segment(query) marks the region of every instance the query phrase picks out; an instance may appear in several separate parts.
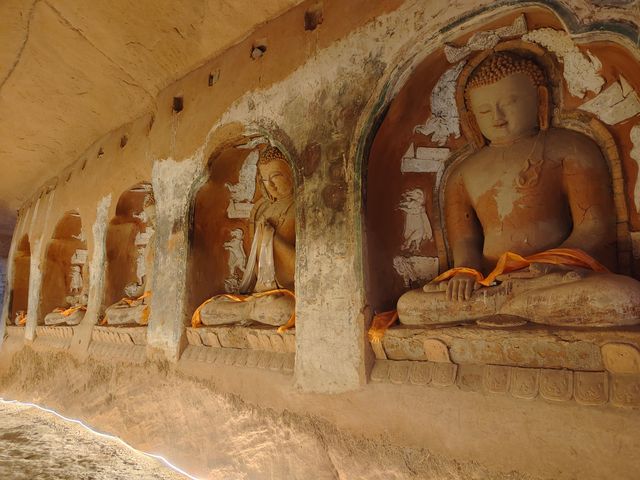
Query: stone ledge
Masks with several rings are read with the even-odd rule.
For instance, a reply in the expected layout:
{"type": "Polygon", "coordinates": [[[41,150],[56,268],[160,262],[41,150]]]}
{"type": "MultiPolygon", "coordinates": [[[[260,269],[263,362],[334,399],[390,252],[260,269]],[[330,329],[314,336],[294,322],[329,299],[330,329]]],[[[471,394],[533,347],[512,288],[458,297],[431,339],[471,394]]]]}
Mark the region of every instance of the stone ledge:
{"type": "Polygon", "coordinates": [[[33,343],[33,347],[36,349],[40,348],[47,349],[65,350],[69,348],[74,334],[75,327],[71,326],[36,326],[36,336],[33,343]]]}
{"type": "Polygon", "coordinates": [[[257,326],[235,326],[201,327],[197,328],[187,327],[186,334],[189,345],[194,346],[266,351],[280,353],[295,353],[295,330],[288,330],[280,335],[275,327],[257,326]]]}
{"type": "Polygon", "coordinates": [[[454,386],[461,390],[488,394],[509,395],[517,399],[532,400],[538,398],[555,403],[574,401],[579,404],[589,406],[612,405],[616,407],[640,407],[640,374],[614,374],[604,371],[594,371],[590,372],[553,369],[527,368],[498,365],[461,364],[415,361],[376,360],[371,376],[371,382],[379,383],[402,384],[445,388],[454,386]]]}
{"type": "Polygon", "coordinates": [[[92,341],[88,350],[89,355],[93,358],[109,362],[112,361],[118,361],[139,364],[145,363],[146,359],[146,346],[142,345],[137,345],[132,342],[127,344],[127,343],[92,341]]]}
{"type": "Polygon", "coordinates": [[[24,337],[25,327],[23,326],[6,325],[5,328],[5,336],[8,337],[24,337]]]}
{"type": "Polygon", "coordinates": [[[147,327],[125,327],[103,326],[95,326],[92,331],[92,342],[112,344],[145,346],[147,343],[147,327]]]}
{"type": "Polygon", "coordinates": [[[232,366],[265,369],[281,372],[285,374],[293,374],[295,363],[295,355],[294,353],[220,347],[216,348],[201,346],[188,345],[184,351],[179,362],[184,364],[191,363],[203,365],[232,366]]]}
{"type": "Polygon", "coordinates": [[[388,329],[382,341],[382,348],[373,348],[379,360],[414,361],[424,361],[433,360],[429,355],[429,350],[425,345],[425,340],[441,342],[447,348],[451,361],[458,364],[501,365],[530,368],[563,369],[578,371],[600,371],[605,370],[601,349],[602,346],[610,343],[624,343],[640,349],[640,327],[609,329],[579,329],[557,328],[529,324],[521,327],[498,329],[489,329],[471,325],[434,328],[411,328],[403,326],[388,329]]]}

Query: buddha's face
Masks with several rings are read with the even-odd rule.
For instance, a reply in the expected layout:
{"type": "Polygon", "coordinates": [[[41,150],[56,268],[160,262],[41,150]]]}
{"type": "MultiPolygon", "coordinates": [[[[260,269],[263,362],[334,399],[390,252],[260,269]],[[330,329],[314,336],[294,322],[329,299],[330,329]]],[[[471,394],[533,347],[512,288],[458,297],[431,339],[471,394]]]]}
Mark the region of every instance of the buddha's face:
{"type": "Polygon", "coordinates": [[[291,177],[288,171],[288,167],[284,162],[275,160],[277,161],[271,161],[265,164],[259,164],[259,171],[261,180],[269,195],[276,200],[286,198],[293,194],[293,185],[291,177]]]}
{"type": "Polygon", "coordinates": [[[489,85],[476,87],[469,91],[470,106],[483,136],[493,143],[508,143],[522,137],[535,133],[538,128],[538,110],[539,106],[537,89],[530,78],[524,73],[515,73],[489,85]]]}

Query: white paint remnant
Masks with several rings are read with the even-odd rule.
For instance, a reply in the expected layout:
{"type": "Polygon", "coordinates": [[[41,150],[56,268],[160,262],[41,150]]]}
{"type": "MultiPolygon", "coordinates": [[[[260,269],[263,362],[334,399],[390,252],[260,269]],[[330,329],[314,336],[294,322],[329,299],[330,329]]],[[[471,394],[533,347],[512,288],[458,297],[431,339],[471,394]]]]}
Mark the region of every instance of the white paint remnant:
{"type": "Polygon", "coordinates": [[[88,257],[88,250],[84,249],[77,249],[72,256],[71,260],[71,264],[74,265],[85,265],[88,257]]]}
{"type": "Polygon", "coordinates": [[[640,124],[633,126],[630,132],[630,138],[633,144],[630,154],[631,158],[635,161],[638,167],[638,174],[636,180],[634,191],[634,200],[636,211],[640,212],[640,124]]]}
{"type": "MultiPolygon", "coordinates": [[[[89,287],[89,300],[88,304],[89,308],[98,308],[102,301],[104,277],[104,269],[106,262],[106,234],[108,223],[108,216],[109,210],[112,200],[112,195],[108,194],[99,201],[96,208],[96,220],[92,226],[92,230],[94,241],[94,248],[89,270],[89,276],[90,280],[89,287]]],[[[92,312],[92,315],[97,314],[92,312]]]]}
{"type": "Polygon", "coordinates": [[[439,267],[439,259],[436,257],[412,256],[408,257],[400,256],[396,256],[393,260],[394,269],[402,277],[406,288],[416,287],[429,281],[438,275],[439,267]]]}
{"type": "Polygon", "coordinates": [[[229,253],[228,261],[229,277],[224,281],[225,287],[225,291],[229,293],[240,293],[240,288],[241,280],[246,269],[247,259],[243,241],[245,232],[241,229],[235,229],[230,232],[231,239],[223,244],[224,249],[229,253]]]}
{"type": "Polygon", "coordinates": [[[427,136],[431,136],[432,141],[443,147],[451,134],[456,138],[460,138],[460,129],[459,116],[455,96],[456,82],[466,62],[462,61],[448,70],[440,77],[433,90],[430,98],[431,114],[424,125],[417,125],[413,131],[427,136]]]}
{"type": "Polygon", "coordinates": [[[496,46],[502,39],[514,37],[519,37],[527,33],[528,29],[525,15],[521,14],[514,21],[512,25],[499,28],[494,30],[482,31],[477,32],[472,35],[465,46],[461,47],[457,47],[450,45],[445,45],[444,50],[445,55],[448,61],[453,64],[467,57],[473,51],[477,51],[490,49],[496,46]]]}
{"type": "Polygon", "coordinates": [[[402,246],[402,250],[416,253],[419,252],[422,244],[425,240],[431,240],[433,236],[432,228],[426,212],[425,201],[425,195],[422,189],[416,188],[405,192],[399,205],[398,209],[405,213],[404,240],[402,246]]]}
{"type": "Polygon", "coordinates": [[[239,181],[235,184],[225,183],[225,187],[229,190],[231,196],[227,210],[227,214],[228,218],[249,218],[253,205],[252,201],[255,194],[257,168],[257,164],[259,157],[259,151],[253,150],[244,161],[239,173],[239,181]]]}
{"type": "Polygon", "coordinates": [[[527,41],[539,44],[555,54],[564,66],[564,76],[569,91],[574,97],[583,98],[588,90],[598,94],[606,82],[598,72],[602,69],[602,62],[588,50],[586,56],[573,41],[568,33],[550,28],[542,28],[525,34],[522,38],[527,41]]]}
{"type": "Polygon", "coordinates": [[[624,77],[621,76],[618,81],[607,88],[596,97],[580,106],[579,108],[594,114],[601,120],[611,126],[624,121],[640,113],[640,98],[634,89],[629,84],[624,77]]]}
{"type": "Polygon", "coordinates": [[[419,147],[415,148],[413,142],[403,156],[401,163],[401,173],[436,173],[436,179],[435,186],[439,185],[444,169],[445,163],[450,153],[450,149],[444,148],[419,147]]]}

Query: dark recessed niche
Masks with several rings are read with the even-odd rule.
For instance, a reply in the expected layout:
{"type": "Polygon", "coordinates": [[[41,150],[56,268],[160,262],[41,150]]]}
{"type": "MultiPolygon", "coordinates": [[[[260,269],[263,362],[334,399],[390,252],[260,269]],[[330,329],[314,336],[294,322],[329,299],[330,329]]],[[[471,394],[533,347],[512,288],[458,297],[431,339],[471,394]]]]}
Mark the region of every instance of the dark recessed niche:
{"type": "Polygon", "coordinates": [[[251,58],[255,60],[260,58],[266,53],[267,49],[267,47],[265,43],[261,42],[262,43],[254,44],[252,47],[251,53],[250,54],[251,58]]]}
{"type": "Polygon", "coordinates": [[[220,75],[220,71],[218,70],[214,72],[212,72],[210,73],[208,79],[208,86],[213,86],[219,79],[220,75]]]}
{"type": "Polygon", "coordinates": [[[323,21],[322,5],[320,4],[311,8],[305,12],[304,19],[305,31],[312,31],[316,29],[323,21]]]}
{"type": "Polygon", "coordinates": [[[104,155],[104,151],[102,147],[100,147],[97,154],[97,158],[99,158],[103,156],[104,155]]]}
{"type": "Polygon", "coordinates": [[[125,134],[124,136],[123,134],[120,140],[120,148],[124,148],[127,145],[128,141],[128,136],[125,134]]]}
{"type": "Polygon", "coordinates": [[[182,96],[177,96],[173,98],[173,102],[172,107],[173,111],[177,113],[182,111],[184,107],[184,101],[182,96]]]}
{"type": "Polygon", "coordinates": [[[72,176],[72,172],[70,172],[67,177],[66,180],[67,183],[71,180],[72,176]]]}

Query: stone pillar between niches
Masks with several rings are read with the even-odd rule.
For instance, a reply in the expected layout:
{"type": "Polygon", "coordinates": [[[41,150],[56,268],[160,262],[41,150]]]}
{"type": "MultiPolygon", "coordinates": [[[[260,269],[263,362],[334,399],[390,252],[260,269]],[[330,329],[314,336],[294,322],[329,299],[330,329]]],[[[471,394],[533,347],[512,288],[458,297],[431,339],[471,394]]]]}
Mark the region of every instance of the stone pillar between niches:
{"type": "Polygon", "coordinates": [[[35,332],[38,320],[40,303],[40,296],[42,284],[42,270],[41,266],[42,262],[43,242],[41,238],[34,241],[31,249],[30,266],[28,301],[27,315],[25,329],[25,340],[30,342],[34,340],[35,336],[35,332]]]}
{"type": "Polygon", "coordinates": [[[109,211],[112,201],[112,195],[108,194],[99,201],[96,210],[96,219],[92,227],[93,249],[89,270],[89,288],[87,310],[80,324],[76,327],[70,348],[71,353],[78,356],[82,359],[86,357],[91,338],[93,327],[98,321],[101,311],[102,303],[104,296],[106,261],[106,235],[109,217],[109,211]]]}
{"type": "MultiPolygon", "coordinates": [[[[304,391],[323,393],[338,393],[358,389],[365,383],[365,339],[363,311],[364,301],[359,263],[354,194],[344,177],[322,179],[320,174],[306,179],[297,193],[296,288],[296,359],[295,376],[297,385],[304,391]]],[[[334,170],[344,171],[343,158],[334,162],[334,170]]]]}
{"type": "Polygon", "coordinates": [[[153,274],[151,281],[151,311],[147,335],[148,353],[154,358],[159,351],[170,361],[178,361],[185,329],[185,301],[188,246],[189,214],[193,188],[203,169],[201,154],[195,157],[178,162],[171,159],[157,161],[154,165],[152,176],[153,189],[156,202],[157,223],[155,236],[156,246],[153,274]]]}

